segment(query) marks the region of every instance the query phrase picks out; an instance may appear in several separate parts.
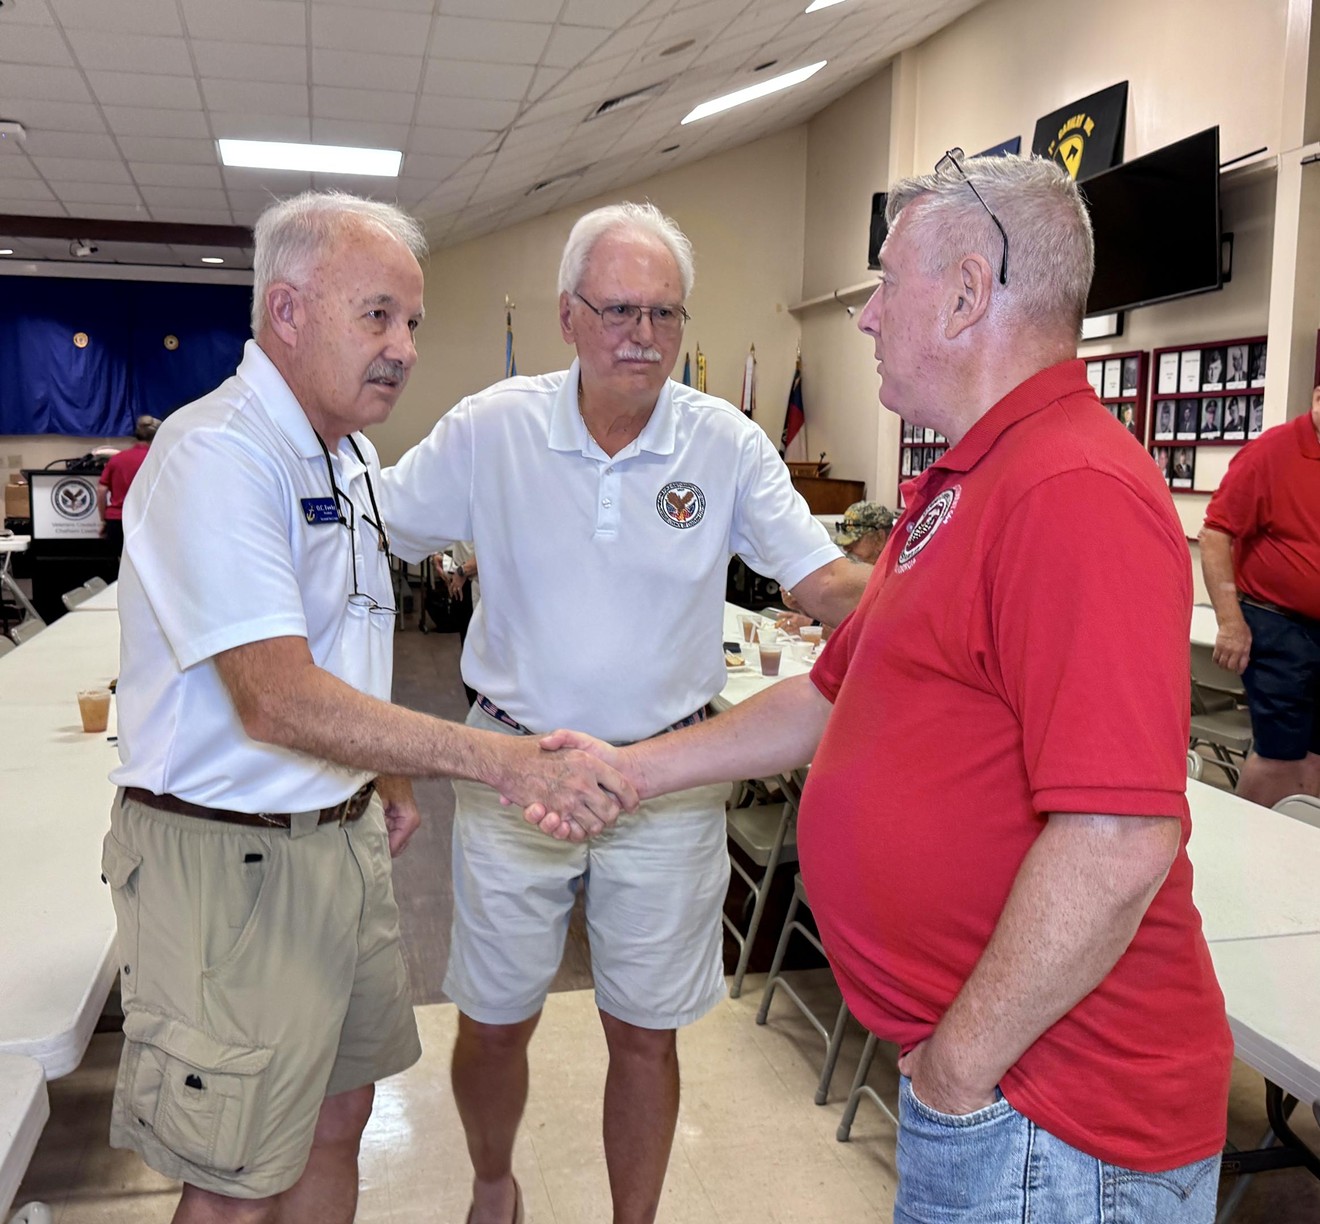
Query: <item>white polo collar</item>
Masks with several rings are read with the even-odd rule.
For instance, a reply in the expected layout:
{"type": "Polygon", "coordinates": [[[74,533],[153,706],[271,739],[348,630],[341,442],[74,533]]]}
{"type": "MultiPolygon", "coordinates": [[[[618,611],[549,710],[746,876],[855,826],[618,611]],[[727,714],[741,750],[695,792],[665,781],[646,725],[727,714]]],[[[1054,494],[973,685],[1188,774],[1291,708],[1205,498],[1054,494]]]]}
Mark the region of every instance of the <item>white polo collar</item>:
{"type": "MultiPolygon", "coordinates": [[[[576,358],[568,370],[556,396],[552,409],[548,438],[549,449],[561,451],[577,451],[585,457],[600,458],[603,454],[587,430],[578,405],[580,363],[576,358]]],[[[613,458],[622,459],[644,450],[659,455],[672,455],[675,449],[677,428],[677,412],[673,402],[673,381],[666,379],[650,417],[637,438],[613,458]]]]}

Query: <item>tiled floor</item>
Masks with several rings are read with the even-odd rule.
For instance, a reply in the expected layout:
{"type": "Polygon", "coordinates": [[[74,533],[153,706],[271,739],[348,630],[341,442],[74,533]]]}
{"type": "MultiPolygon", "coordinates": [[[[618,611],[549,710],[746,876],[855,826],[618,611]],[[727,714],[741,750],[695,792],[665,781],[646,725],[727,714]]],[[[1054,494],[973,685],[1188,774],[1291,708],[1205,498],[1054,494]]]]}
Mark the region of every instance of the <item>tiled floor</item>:
{"type": "MultiPolygon", "coordinates": [[[[785,1000],[777,1000],[765,1028],[754,1024],[762,980],[750,977],[742,999],[726,1001],[679,1038],[685,1097],[659,1219],[669,1224],[819,1224],[889,1219],[894,1187],[893,1128],[868,1101],[859,1110],[851,1142],[841,1145],[834,1137],[861,1043],[861,1031],[851,1030],[827,1105],[817,1108],[812,1098],[822,1050],[820,1041],[785,1000]]],[[[592,1224],[609,1221],[609,1197],[599,1135],[606,1048],[588,991],[552,994],[532,1049],[532,1090],[514,1161],[533,1224],[592,1224]]],[[[359,1218],[365,1224],[461,1224],[467,1208],[470,1171],[448,1084],[448,1057],[457,1021],[452,1004],[418,1008],[425,1052],[417,1067],[382,1086],[364,1147],[359,1218]]],[[[131,1154],[108,1150],[105,1139],[119,1037],[96,1036],[82,1068],[51,1085],[52,1115],[17,1202],[43,1198],[53,1208],[55,1224],[162,1224],[172,1215],[177,1187],[149,1171],[131,1154]]],[[[1256,1178],[1234,1224],[1310,1224],[1320,1218],[1320,1183],[1297,1169],[1256,1178]]],[[[1252,1144],[1264,1127],[1259,1076],[1238,1065],[1231,1108],[1232,1138],[1252,1144]]],[[[831,1008],[835,998],[828,973],[810,970],[798,976],[810,996],[831,1008]]],[[[880,1053],[870,1079],[884,1098],[894,1099],[892,1056],[880,1053]]],[[[1298,1127],[1315,1143],[1318,1130],[1308,1115],[1298,1127]]]]}

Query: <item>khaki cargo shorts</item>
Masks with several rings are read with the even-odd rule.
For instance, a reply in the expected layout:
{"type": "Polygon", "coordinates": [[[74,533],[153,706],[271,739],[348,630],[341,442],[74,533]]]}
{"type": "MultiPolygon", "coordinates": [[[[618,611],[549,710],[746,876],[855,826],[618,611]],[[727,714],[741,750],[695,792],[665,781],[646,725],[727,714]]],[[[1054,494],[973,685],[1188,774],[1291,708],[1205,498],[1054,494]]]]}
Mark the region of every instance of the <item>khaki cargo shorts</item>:
{"type": "Polygon", "coordinates": [[[163,812],[130,801],[119,792],[103,848],[103,873],[113,892],[126,1036],[115,1093],[110,1136],[112,1146],[136,1150],[153,1170],[209,1191],[237,1198],[271,1197],[295,1184],[306,1164],[322,1100],[403,1071],[421,1056],[399,933],[383,809],[375,797],[359,821],[344,825],[295,822],[295,831],[237,826],[163,812]]]}

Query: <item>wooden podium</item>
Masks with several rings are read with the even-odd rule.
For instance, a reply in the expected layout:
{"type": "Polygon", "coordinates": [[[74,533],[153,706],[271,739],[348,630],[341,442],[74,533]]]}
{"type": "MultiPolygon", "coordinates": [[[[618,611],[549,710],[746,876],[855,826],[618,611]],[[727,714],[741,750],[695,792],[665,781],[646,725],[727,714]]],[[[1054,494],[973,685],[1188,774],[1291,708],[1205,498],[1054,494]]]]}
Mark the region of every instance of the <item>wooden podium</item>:
{"type": "Polygon", "coordinates": [[[813,514],[842,514],[851,504],[865,499],[865,482],[857,480],[838,479],[813,475],[792,475],[792,486],[803,496],[813,514]]]}

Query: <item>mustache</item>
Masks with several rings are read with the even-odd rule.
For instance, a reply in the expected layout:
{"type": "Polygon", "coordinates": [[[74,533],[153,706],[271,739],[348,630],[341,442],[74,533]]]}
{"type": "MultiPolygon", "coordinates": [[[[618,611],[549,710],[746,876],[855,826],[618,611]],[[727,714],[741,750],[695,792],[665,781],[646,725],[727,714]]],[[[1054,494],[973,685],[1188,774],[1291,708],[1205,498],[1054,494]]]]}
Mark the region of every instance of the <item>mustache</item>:
{"type": "Polygon", "coordinates": [[[615,356],[617,360],[643,361],[657,363],[662,360],[662,355],[659,350],[653,347],[645,347],[633,344],[625,344],[616,350],[615,356]]]}
{"type": "Polygon", "coordinates": [[[366,381],[383,380],[390,380],[402,385],[406,378],[407,372],[403,362],[383,358],[372,361],[366,373],[366,381]]]}

